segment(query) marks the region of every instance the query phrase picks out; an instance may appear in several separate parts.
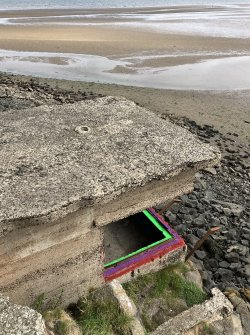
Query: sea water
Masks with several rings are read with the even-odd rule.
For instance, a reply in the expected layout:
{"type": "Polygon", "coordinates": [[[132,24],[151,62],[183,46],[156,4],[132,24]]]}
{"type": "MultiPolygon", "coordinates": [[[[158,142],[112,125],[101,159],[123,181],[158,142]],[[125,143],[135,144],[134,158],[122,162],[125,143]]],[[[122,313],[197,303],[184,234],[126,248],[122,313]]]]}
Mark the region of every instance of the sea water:
{"type": "Polygon", "coordinates": [[[20,9],[37,8],[55,8],[68,7],[75,8],[79,7],[86,8],[107,8],[118,7],[116,8],[128,7],[167,6],[190,5],[233,5],[250,4],[250,0],[0,0],[0,9],[12,9],[16,8],[20,9]]]}

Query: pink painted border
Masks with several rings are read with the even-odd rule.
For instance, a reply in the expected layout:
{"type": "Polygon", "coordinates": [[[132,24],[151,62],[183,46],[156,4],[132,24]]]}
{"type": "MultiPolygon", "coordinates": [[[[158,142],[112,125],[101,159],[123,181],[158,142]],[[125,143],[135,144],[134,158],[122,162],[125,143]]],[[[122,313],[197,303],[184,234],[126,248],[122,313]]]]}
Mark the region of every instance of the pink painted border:
{"type": "Polygon", "coordinates": [[[149,208],[148,211],[163,224],[173,237],[173,240],[167,241],[163,244],[153,248],[143,253],[137,255],[119,263],[115,266],[107,269],[104,272],[104,277],[106,281],[110,281],[136,269],[143,265],[153,261],[157,258],[160,258],[171,251],[181,248],[185,247],[185,242],[169,224],[164,220],[162,216],[157,213],[153,208],[149,208]]]}

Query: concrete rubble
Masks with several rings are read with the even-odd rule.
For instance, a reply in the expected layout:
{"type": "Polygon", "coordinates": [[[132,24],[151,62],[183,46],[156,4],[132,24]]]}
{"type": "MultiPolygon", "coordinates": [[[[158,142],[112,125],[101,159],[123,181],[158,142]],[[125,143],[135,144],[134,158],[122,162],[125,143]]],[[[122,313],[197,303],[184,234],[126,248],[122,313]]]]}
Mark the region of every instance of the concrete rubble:
{"type": "MultiPolygon", "coordinates": [[[[154,335],[161,335],[165,334],[172,335],[181,335],[183,334],[188,335],[201,334],[195,331],[195,328],[207,323],[207,324],[211,324],[211,323],[219,329],[230,329],[240,331],[235,333],[231,332],[227,335],[239,335],[244,334],[242,330],[241,323],[237,315],[233,310],[233,306],[221,291],[216,288],[211,290],[212,297],[203,303],[192,307],[167,321],[160,326],[154,331],[149,334],[154,335]]],[[[121,309],[133,318],[133,322],[131,324],[131,334],[136,335],[141,335],[145,334],[145,330],[138,315],[138,312],[132,300],[128,296],[125,291],[117,280],[111,282],[109,286],[121,309]]]]}
{"type": "Polygon", "coordinates": [[[215,288],[211,290],[213,296],[202,304],[196,305],[185,311],[176,316],[160,326],[151,334],[154,335],[163,335],[161,334],[175,335],[182,334],[186,331],[198,324],[202,322],[209,322],[217,320],[221,320],[233,313],[233,307],[229,300],[227,299],[221,291],[215,288]]]}
{"type": "Polygon", "coordinates": [[[38,313],[32,309],[22,306],[16,305],[10,302],[9,299],[1,295],[0,296],[0,335],[47,335],[44,322],[41,314],[38,313]]]}

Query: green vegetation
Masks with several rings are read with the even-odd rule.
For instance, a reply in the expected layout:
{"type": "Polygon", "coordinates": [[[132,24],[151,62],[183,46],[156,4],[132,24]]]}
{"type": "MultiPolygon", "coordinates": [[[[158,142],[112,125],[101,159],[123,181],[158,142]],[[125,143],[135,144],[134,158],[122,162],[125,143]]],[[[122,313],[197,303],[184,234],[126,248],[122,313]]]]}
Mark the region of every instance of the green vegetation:
{"type": "Polygon", "coordinates": [[[119,308],[117,303],[106,297],[96,297],[94,293],[90,293],[86,299],[79,301],[75,308],[74,316],[82,331],[84,335],[129,335],[130,333],[129,329],[129,325],[131,321],[131,318],[122,312],[119,308]]]}
{"type": "Polygon", "coordinates": [[[43,314],[43,316],[46,322],[52,322],[54,320],[61,319],[63,315],[64,311],[64,310],[57,308],[54,310],[45,311],[43,314]]]}
{"type": "MultiPolygon", "coordinates": [[[[191,270],[184,262],[179,264],[170,266],[158,272],[139,277],[123,285],[128,294],[136,304],[140,315],[146,330],[145,335],[154,330],[161,324],[195,304],[202,303],[207,297],[205,293],[195,284],[185,279],[185,273],[191,270]]],[[[88,296],[82,299],[76,304],[70,305],[66,311],[57,307],[42,313],[46,322],[47,326],[59,335],[79,334],[86,335],[129,335],[132,318],[121,311],[117,302],[107,290],[103,289],[89,292],[88,296]]],[[[46,304],[44,295],[40,295],[37,299],[34,305],[36,309],[41,312],[46,304]]],[[[209,326],[205,325],[202,329],[205,334],[213,335],[212,330],[209,326]]],[[[57,306],[61,299],[61,294],[56,301],[49,301],[51,306],[57,306]]]]}
{"type": "Polygon", "coordinates": [[[47,311],[43,313],[43,316],[47,326],[51,329],[53,329],[54,332],[59,335],[65,335],[81,333],[76,322],[71,318],[69,314],[67,314],[63,309],[55,308],[57,309],[47,311]]]}
{"type": "Polygon", "coordinates": [[[45,297],[44,293],[40,295],[39,295],[34,302],[32,306],[32,308],[36,310],[37,312],[42,313],[44,307],[45,297]]]}
{"type": "Polygon", "coordinates": [[[62,288],[58,295],[54,298],[53,299],[46,297],[44,293],[40,294],[35,300],[32,306],[33,309],[42,314],[44,311],[49,310],[55,310],[61,305],[63,294],[63,290],[62,288]]]}
{"type": "Polygon", "coordinates": [[[217,333],[210,324],[206,323],[203,323],[201,329],[200,335],[220,335],[218,334],[217,333]]]}
{"type": "Polygon", "coordinates": [[[185,264],[181,263],[176,265],[168,267],[158,272],[142,276],[128,283],[124,284],[124,287],[127,293],[135,303],[140,311],[141,317],[147,330],[152,331],[161,323],[188,308],[196,304],[202,303],[207,297],[205,293],[195,284],[185,279],[184,275],[189,269],[185,264]],[[155,314],[151,314],[153,310],[156,310],[155,314]]]}

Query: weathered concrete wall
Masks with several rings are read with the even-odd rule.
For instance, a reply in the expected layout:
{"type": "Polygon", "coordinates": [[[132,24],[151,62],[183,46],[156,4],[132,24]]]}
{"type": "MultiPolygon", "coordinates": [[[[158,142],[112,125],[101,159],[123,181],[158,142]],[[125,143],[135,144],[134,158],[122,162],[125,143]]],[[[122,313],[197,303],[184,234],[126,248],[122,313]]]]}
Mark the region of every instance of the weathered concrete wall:
{"type": "Polygon", "coordinates": [[[195,175],[195,169],[187,168],[186,170],[168,180],[162,180],[152,181],[143,186],[139,186],[122,194],[115,199],[107,203],[97,204],[95,207],[94,219],[96,224],[101,226],[139,212],[145,209],[173,199],[176,197],[185,193],[189,193],[193,188],[193,184],[195,175]]]}
{"type": "Polygon", "coordinates": [[[62,293],[62,304],[65,305],[76,300],[87,292],[89,288],[101,286],[104,282],[102,273],[103,269],[103,236],[101,231],[97,228],[87,229],[82,223],[82,219],[78,215],[74,215],[74,219],[70,214],[70,221],[66,220],[59,220],[51,224],[47,223],[43,225],[31,226],[12,232],[0,239],[0,291],[11,298],[15,303],[31,305],[39,295],[45,293],[46,300],[55,299],[62,293]]]}

